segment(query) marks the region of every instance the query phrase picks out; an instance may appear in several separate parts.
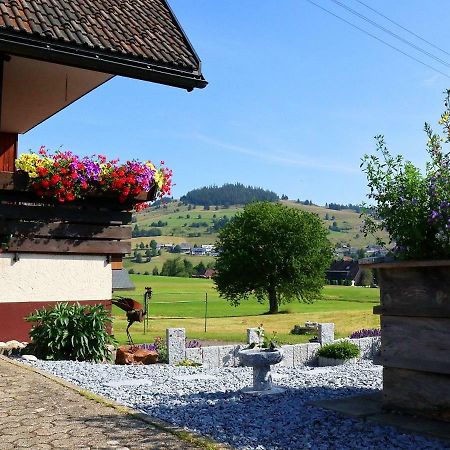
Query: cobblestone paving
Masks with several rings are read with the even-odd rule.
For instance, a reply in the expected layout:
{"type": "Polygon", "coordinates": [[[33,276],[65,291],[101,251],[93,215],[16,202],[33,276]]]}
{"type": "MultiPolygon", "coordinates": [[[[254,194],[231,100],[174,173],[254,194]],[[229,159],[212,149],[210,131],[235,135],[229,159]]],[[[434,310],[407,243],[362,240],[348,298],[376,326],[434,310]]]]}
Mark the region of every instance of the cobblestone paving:
{"type": "Polygon", "coordinates": [[[0,449],[4,450],[25,448],[30,449],[122,449],[184,449],[188,450],[196,448],[170,434],[160,430],[132,416],[122,413],[111,407],[83,397],[78,393],[39,374],[8,362],[0,358],[0,449]]]}

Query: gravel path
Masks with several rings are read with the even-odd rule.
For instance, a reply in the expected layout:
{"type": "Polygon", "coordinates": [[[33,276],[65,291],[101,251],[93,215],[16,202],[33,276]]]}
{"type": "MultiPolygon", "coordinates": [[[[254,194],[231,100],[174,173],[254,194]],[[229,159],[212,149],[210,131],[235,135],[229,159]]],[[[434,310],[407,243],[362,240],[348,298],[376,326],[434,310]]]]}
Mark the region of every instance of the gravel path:
{"type": "Polygon", "coordinates": [[[241,450],[277,450],[312,449],[317,450],[384,449],[445,449],[450,447],[440,441],[402,433],[391,427],[379,426],[356,419],[344,417],[336,413],[308,405],[311,401],[372,393],[381,389],[381,367],[366,361],[350,366],[298,369],[275,367],[273,371],[276,384],[288,388],[284,394],[259,397],[242,394],[239,390],[252,384],[251,368],[231,368],[209,369],[161,365],[143,366],[121,366],[68,362],[48,362],[38,361],[31,364],[91,391],[147,413],[153,416],[229,444],[241,450]]]}

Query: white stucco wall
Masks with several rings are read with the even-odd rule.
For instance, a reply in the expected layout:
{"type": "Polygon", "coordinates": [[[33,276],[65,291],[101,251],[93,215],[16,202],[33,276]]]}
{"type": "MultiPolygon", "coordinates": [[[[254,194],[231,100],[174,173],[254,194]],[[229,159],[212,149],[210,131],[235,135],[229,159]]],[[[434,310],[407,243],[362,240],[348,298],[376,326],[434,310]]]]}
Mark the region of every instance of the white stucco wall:
{"type": "Polygon", "coordinates": [[[18,253],[19,261],[14,262],[14,254],[5,253],[0,255],[0,302],[60,301],[77,300],[105,300],[111,298],[112,280],[112,273],[111,264],[107,264],[105,256],[79,255],[47,255],[18,253]]]}

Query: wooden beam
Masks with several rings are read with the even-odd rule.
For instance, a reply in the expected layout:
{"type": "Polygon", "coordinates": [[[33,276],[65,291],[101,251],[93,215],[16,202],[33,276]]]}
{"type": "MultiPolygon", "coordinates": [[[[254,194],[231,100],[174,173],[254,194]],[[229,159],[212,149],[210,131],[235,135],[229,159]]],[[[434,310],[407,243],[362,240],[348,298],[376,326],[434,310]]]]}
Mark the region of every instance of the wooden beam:
{"type": "MultiPolygon", "coordinates": [[[[426,373],[410,370],[391,368],[383,368],[383,407],[390,409],[403,409],[415,414],[419,414],[437,418],[441,420],[450,421],[450,376],[442,374],[426,373]]],[[[442,426],[446,426],[443,422],[442,426]]]]}
{"type": "Polygon", "coordinates": [[[111,255],[111,266],[112,270],[121,270],[123,267],[122,255],[111,255]]]}
{"type": "Polygon", "coordinates": [[[400,317],[390,316],[381,316],[382,338],[381,359],[384,366],[430,372],[450,374],[450,340],[446,339],[450,325],[450,319],[444,318],[400,317]]]}
{"type": "Polygon", "coordinates": [[[373,307],[373,314],[377,315],[388,316],[416,317],[443,318],[450,318],[450,307],[445,308],[440,306],[429,306],[424,304],[422,305],[413,305],[415,306],[408,309],[406,309],[402,306],[398,307],[390,306],[389,308],[385,308],[380,305],[373,307]]]}
{"type": "Polygon", "coordinates": [[[69,223],[55,222],[51,223],[39,222],[27,222],[11,220],[0,221],[0,234],[11,234],[16,236],[24,235],[24,237],[44,237],[67,238],[82,238],[107,240],[131,240],[132,228],[128,226],[115,226],[88,224],[69,223]]]}
{"type": "Polygon", "coordinates": [[[96,224],[128,224],[131,222],[132,212],[112,211],[101,211],[95,208],[85,209],[79,207],[63,206],[17,205],[0,204],[0,217],[7,219],[17,219],[37,221],[47,221],[96,224]]]}
{"type": "Polygon", "coordinates": [[[403,311],[405,316],[420,314],[426,308],[432,311],[438,311],[447,316],[450,312],[450,263],[449,265],[417,267],[412,266],[402,269],[404,270],[379,269],[380,297],[383,314],[390,315],[391,309],[397,311],[403,311]]]}
{"type": "Polygon", "coordinates": [[[6,171],[13,172],[15,168],[15,160],[17,156],[17,143],[18,137],[17,133],[6,133],[0,132],[0,171],[6,171]]]}
{"type": "Polygon", "coordinates": [[[22,239],[12,238],[8,244],[7,252],[30,253],[60,253],[83,254],[112,255],[110,254],[126,254],[131,252],[131,242],[125,241],[82,240],[78,239],[73,240],[37,238],[33,239],[22,239]]]}

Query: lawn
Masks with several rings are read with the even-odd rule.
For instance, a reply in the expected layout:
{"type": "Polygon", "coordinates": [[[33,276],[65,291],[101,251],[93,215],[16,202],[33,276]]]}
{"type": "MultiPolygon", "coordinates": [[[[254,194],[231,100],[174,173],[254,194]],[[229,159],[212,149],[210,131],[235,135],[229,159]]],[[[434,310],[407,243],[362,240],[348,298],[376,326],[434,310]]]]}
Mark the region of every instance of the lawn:
{"type": "MultiPolygon", "coordinates": [[[[135,323],[131,329],[135,342],[150,342],[157,336],[163,336],[167,327],[185,327],[189,338],[193,339],[244,342],[247,328],[257,326],[262,323],[269,334],[276,330],[279,340],[285,343],[305,342],[308,337],[290,335],[289,332],[295,324],[303,324],[306,320],[324,322],[334,322],[336,326],[336,335],[340,337],[346,336],[357,329],[379,327],[379,317],[372,314],[373,307],[379,303],[379,290],[358,287],[326,286],[323,291],[323,298],[311,304],[293,302],[282,306],[280,315],[266,315],[267,305],[258,303],[254,297],[236,307],[232,306],[218,295],[211,280],[135,275],[130,276],[136,286],[136,291],[123,291],[121,295],[131,297],[142,303],[144,286],[151,286],[153,290],[149,311],[150,333],[143,335],[143,324],[135,323]],[[204,331],[205,304],[206,294],[208,298],[207,332],[204,331]]],[[[113,310],[115,335],[121,343],[126,341],[125,331],[126,323],[124,312],[114,306],[113,310]]]]}

